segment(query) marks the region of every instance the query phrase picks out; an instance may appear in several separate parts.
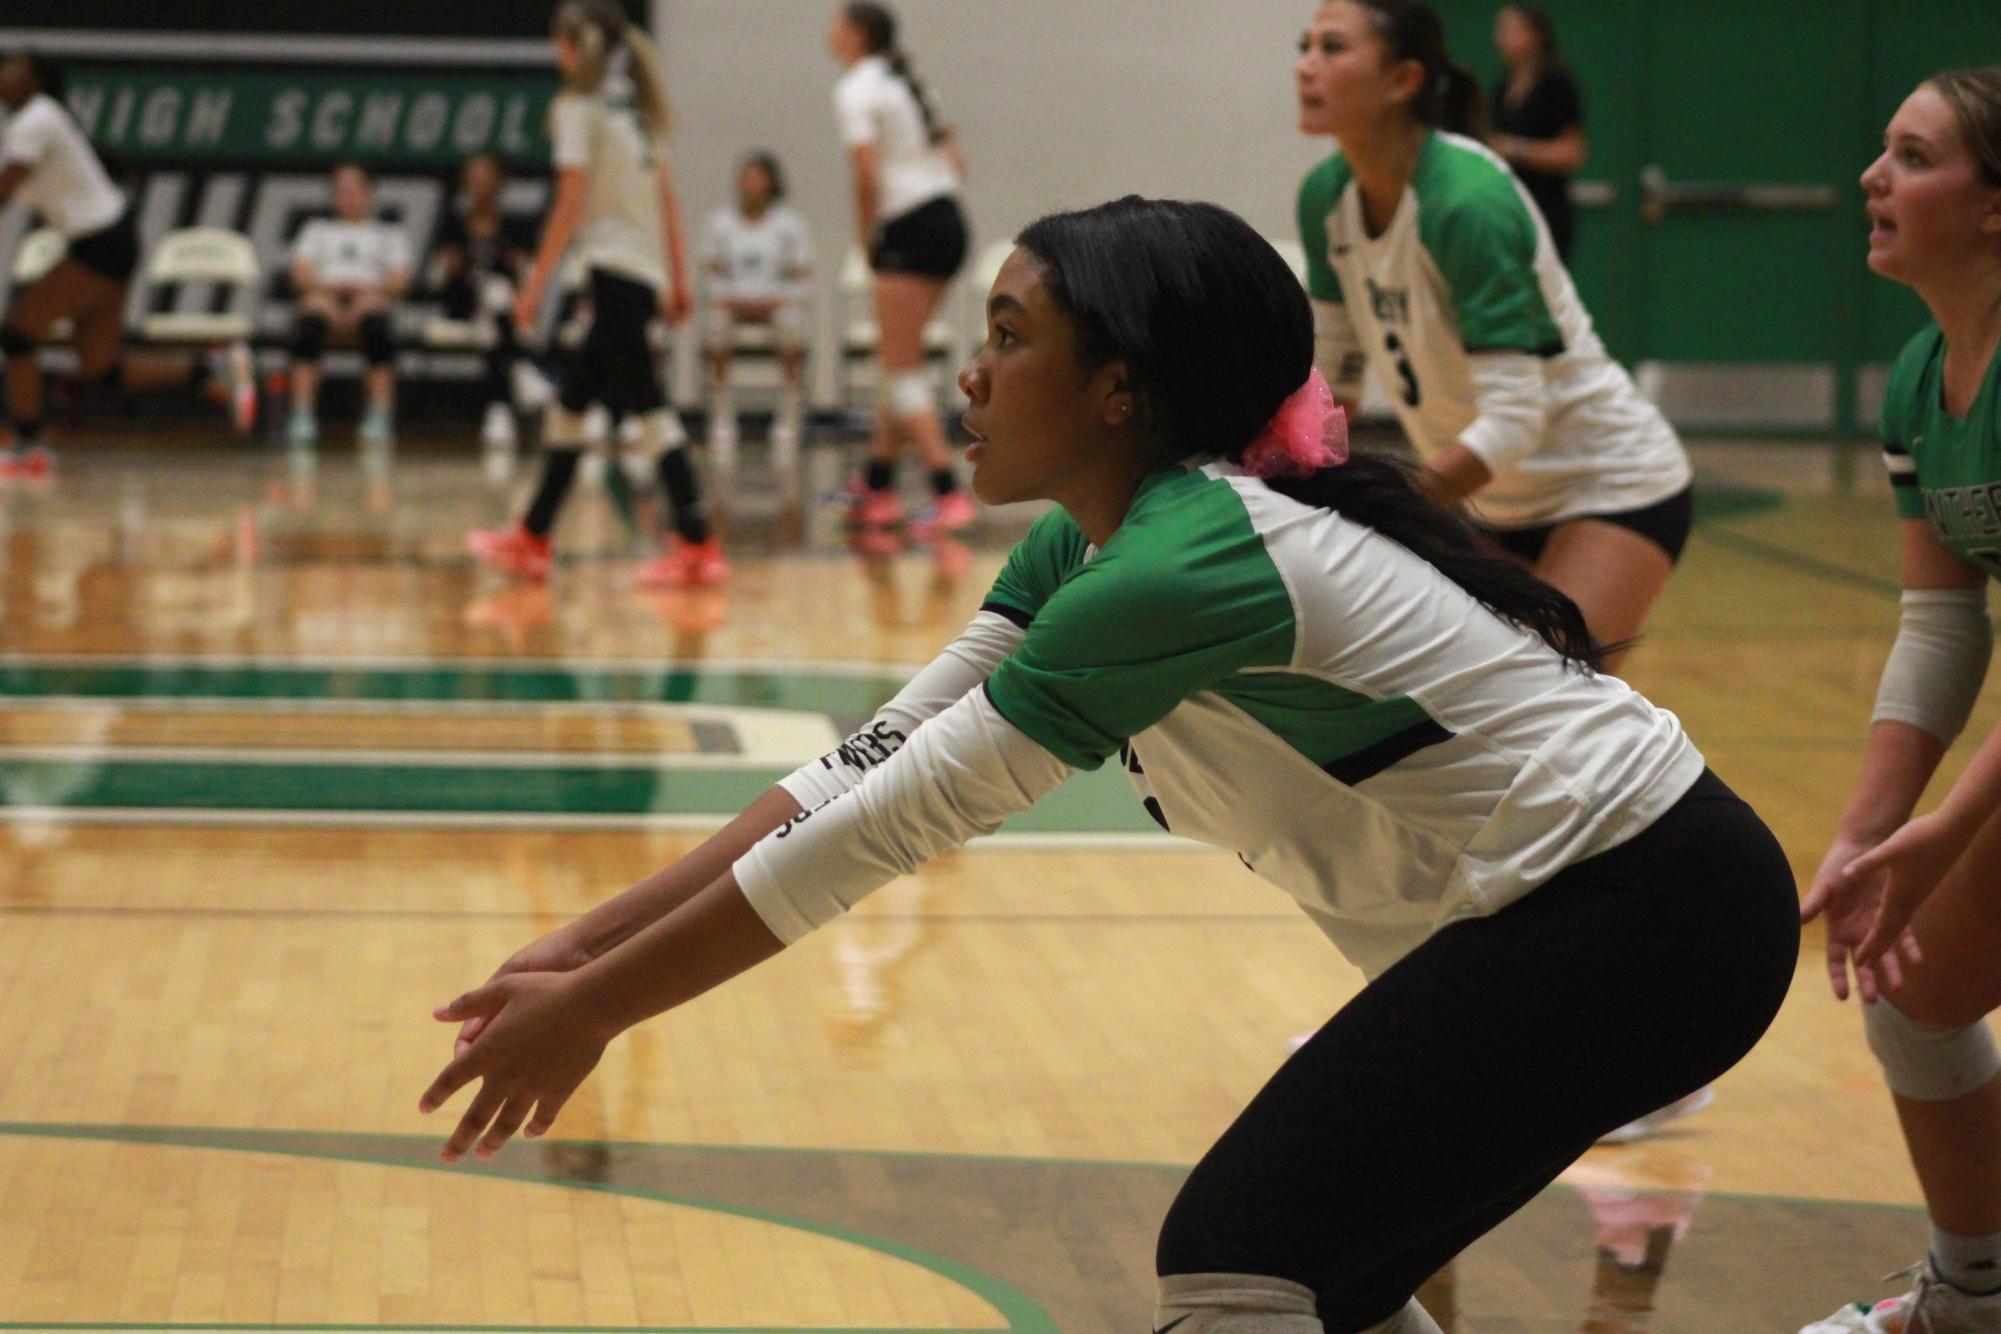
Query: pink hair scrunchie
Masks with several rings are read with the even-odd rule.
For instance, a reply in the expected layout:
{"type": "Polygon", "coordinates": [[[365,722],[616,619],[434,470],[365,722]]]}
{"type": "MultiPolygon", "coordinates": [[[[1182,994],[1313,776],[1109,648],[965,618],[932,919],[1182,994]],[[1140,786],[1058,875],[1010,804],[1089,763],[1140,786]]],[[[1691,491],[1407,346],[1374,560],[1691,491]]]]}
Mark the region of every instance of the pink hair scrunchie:
{"type": "Polygon", "coordinates": [[[1344,463],[1350,455],[1346,413],[1335,401],[1322,373],[1316,366],[1299,388],[1284,401],[1259,437],[1244,452],[1241,463],[1247,473],[1255,477],[1303,476],[1344,463]]]}

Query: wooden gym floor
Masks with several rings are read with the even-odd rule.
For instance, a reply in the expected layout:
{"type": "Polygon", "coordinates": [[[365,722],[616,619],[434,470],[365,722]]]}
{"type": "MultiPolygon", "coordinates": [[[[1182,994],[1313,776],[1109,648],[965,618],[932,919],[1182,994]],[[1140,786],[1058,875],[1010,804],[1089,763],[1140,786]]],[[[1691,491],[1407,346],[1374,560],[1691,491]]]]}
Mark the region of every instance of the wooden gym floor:
{"type": "MultiPolygon", "coordinates": [[[[963,543],[855,554],[821,508],[788,526],[749,496],[736,505],[728,590],[642,595],[629,586],[631,539],[601,490],[583,486],[559,536],[568,558],[545,590],[504,585],[460,556],[464,528],[501,518],[515,498],[462,456],[410,450],[387,476],[365,476],[338,443],[308,481],[251,452],[161,444],[139,433],[66,453],[57,483],[0,494],[0,1329],[1138,1330],[1150,1309],[1152,1232],[1182,1173],[1285,1055],[1286,1041],[1339,1007],[1357,980],[1289,903],[1220,855],[1159,838],[1112,773],[1083,777],[1000,839],[932,866],[739,983],[620,1040],[548,1141],[449,1171],[434,1156],[448,1123],[418,1117],[414,1101],[450,1048],[427,1013],[529,938],[665,862],[762,787],[864,718],[975,609],[1021,518],[994,516],[963,543]]],[[[1925,1234],[1887,1099],[1852,1012],[1827,996],[1811,931],[1786,1012],[1709,1108],[1645,1145],[1594,1151],[1560,1184],[1435,1281],[1426,1295],[1447,1328],[1476,1331],[1795,1331],[1919,1256],[1925,1234]]],[[[1856,489],[1828,484],[1829,448],[1702,448],[1701,525],[1628,676],[1682,717],[1713,763],[1777,828],[1802,878],[1816,862],[1853,772],[1896,613],[1894,519],[1864,450],[1856,489]]],[[[813,484],[840,480],[822,451],[813,484]]]]}

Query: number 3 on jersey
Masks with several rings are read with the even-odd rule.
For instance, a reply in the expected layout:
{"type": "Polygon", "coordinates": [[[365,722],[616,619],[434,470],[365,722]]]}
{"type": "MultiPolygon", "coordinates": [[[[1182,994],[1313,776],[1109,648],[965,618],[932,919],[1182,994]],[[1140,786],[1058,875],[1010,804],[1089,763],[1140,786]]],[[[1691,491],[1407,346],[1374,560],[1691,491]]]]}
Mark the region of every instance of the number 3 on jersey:
{"type": "Polygon", "coordinates": [[[1384,330],[1384,340],[1386,349],[1394,360],[1402,384],[1401,397],[1406,405],[1415,408],[1420,404],[1421,394],[1413,369],[1404,353],[1402,343],[1394,330],[1384,330]]]}

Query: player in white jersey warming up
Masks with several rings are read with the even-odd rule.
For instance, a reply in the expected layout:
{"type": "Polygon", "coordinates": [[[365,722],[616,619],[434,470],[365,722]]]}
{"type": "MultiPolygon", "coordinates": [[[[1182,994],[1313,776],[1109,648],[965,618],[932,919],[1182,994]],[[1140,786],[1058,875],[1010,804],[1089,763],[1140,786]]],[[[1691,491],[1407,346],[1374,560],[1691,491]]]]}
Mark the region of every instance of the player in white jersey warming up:
{"type": "Polygon", "coordinates": [[[804,219],[785,202],[785,174],[776,156],[762,149],[748,154],[737,167],[734,204],[718,208],[709,219],[704,247],[707,310],[705,345],[711,376],[709,443],[713,458],[724,461],[734,454],[738,423],[730,383],[731,361],[740,325],[769,329],[783,376],[782,399],[772,427],[771,444],[776,468],[789,483],[801,436],[804,400],[802,375],[805,345],[804,294],[814,266],[811,239],[804,219]]]}
{"type": "Polygon", "coordinates": [[[894,468],[903,442],[912,443],[928,473],[935,499],[911,521],[913,528],[947,532],[963,527],[976,517],[976,508],[956,480],[938,411],[936,388],[925,365],[924,330],[966,257],[970,237],[959,195],[965,159],[950,129],[938,121],[933,101],[898,43],[896,17],[885,5],[859,0],[840,9],[829,35],[830,50],[845,68],[833,95],[842,138],[852,155],[858,231],[872,271],[879,340],[880,398],[868,463],[850,487],[851,515],[862,528],[890,528],[904,519],[895,491],[894,468]]]}
{"type": "Polygon", "coordinates": [[[1254,872],[1289,893],[1371,981],[1283,1066],[1188,1177],[1159,1237],[1157,1327],[1192,1334],[1436,1331],[1412,1293],[1449,1258],[1528,1201],[1605,1131],[1718,1074],[1746,1053],[1778,1011],[1797,957],[1797,904],[1784,855],[1757,816],[1713,775],[1674,718],[1592,664],[1596,652],[1577,608],[1428,497],[1397,460],[1347,456],[1341,416],[1313,364],[1311,311],[1289,267],[1245,222],[1217,207],[1131,198],[1031,225],[992,286],[986,343],[961,377],[977,494],[986,502],[1057,501],[1016,549],[974,623],[852,742],[783,781],[693,855],[515,955],[489,983],[440,1009],[465,1040],[421,1102],[428,1111],[473,1079],[485,1082],[445,1150],[448,1159],[547,1128],[616,1032],[691,999],[828,922],[874,888],[1022,812],[1077,770],[1117,761],[1150,811],[1175,832],[1236,852],[1254,872]]]}
{"type": "Polygon", "coordinates": [[[5,356],[5,402],[14,443],[0,450],[0,476],[47,473],[53,459],[43,439],[44,385],[36,348],[60,321],[69,321],[82,379],[117,392],[184,386],[216,388],[227,399],[239,430],[251,430],[256,410],[254,379],[248,348],[240,342],[203,357],[157,353],[128,357],[123,348],[124,307],[141,252],[137,229],[125,195],[110,179],[83,132],[63,104],[60,70],[34,53],[17,52],[0,59],[0,103],[8,112],[0,145],[0,208],[19,198],[65,238],[65,253],[44,275],[12,293],[0,325],[0,354],[5,356]]]}
{"type": "Polygon", "coordinates": [[[321,359],[330,336],[357,339],[363,351],[366,404],[359,431],[360,444],[378,460],[392,443],[395,376],[392,318],[394,304],[409,287],[413,262],[408,237],[400,227],[375,219],[373,182],[366,168],[353,161],[334,167],[331,191],[335,216],[308,221],[293,246],[292,277],[298,296],[291,351],[289,444],[302,459],[319,441],[317,406],[321,359]]]}
{"type": "Polygon", "coordinates": [[[1913,1290],[1881,1302],[1851,1304],[1804,1334],[1998,1334],[2001,1330],[2001,1056],[1987,1022],[2001,1004],[2001,728],[1989,735],[1937,809],[1914,820],[1911,814],[1946,750],[1966,727],[1986,677],[1993,642],[1986,586],[2001,573],[2001,229],[2001,66],[1942,74],[1921,84],[1891,118],[1881,154],[1862,176],[1870,222],[1868,265],[1874,272],[1914,288],[1934,317],[1893,365],[1882,408],[1882,435],[1899,517],[1904,590],[1900,628],[1882,676],[1860,773],[1802,912],[1827,915],[1827,961],[1835,994],[1845,1000],[1853,963],[1870,1047],[1881,1062],[1932,1225],[1928,1257],[1912,1268],[1913,1290]]]}
{"type": "Polygon", "coordinates": [[[555,198],[533,266],[516,298],[515,321],[525,331],[532,328],[551,280],[574,238],[588,272],[590,327],[563,364],[559,394],[545,414],[543,473],[523,519],[508,529],[469,533],[468,545],[477,557],[508,573],[535,580],[547,577],[551,563],[550,533],[576,479],[586,435],[585,414],[594,403],[636,423],[641,459],[657,459],[657,475],[674,514],[671,548],[638,570],[641,584],[669,587],[721,583],[729,577],[719,540],[711,534],[680,418],[668,404],[647,329],[656,314],[677,325],[691,310],[685,240],[665,142],[670,125],[663,63],[650,37],[629,22],[615,0],[564,0],[552,23],[556,62],[565,86],[549,110],[556,178],[555,198]]]}
{"type": "Polygon", "coordinates": [[[1342,402],[1359,400],[1364,372],[1374,374],[1442,497],[1467,500],[1497,541],[1571,596],[1615,665],[1618,646],[1638,634],[1682,547],[1691,519],[1690,465],[1672,428],[1605,351],[1529,195],[1502,160],[1474,138],[1481,98],[1471,75],[1448,59],[1439,18],[1424,0],[1335,0],[1319,7],[1302,39],[1296,70],[1302,132],[1335,137],[1339,150],[1304,179],[1297,202],[1323,370],[1342,402]]]}

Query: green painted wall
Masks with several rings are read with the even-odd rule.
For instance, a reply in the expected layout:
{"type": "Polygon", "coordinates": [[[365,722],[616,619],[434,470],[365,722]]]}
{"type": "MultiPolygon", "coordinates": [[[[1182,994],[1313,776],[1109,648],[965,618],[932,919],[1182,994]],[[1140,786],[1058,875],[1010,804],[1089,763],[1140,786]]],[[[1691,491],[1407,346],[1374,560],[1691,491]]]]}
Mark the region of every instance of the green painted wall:
{"type": "MultiPolygon", "coordinates": [[[[1564,52],[1584,91],[1592,157],[1582,176],[1618,187],[1614,205],[1583,210],[1572,272],[1608,343],[1622,360],[1831,362],[1844,367],[1889,359],[1924,319],[1910,294],[1867,273],[1858,175],[1876,153],[1884,123],[1918,80],[1943,68],[2001,60],[2001,5],[1983,0],[1549,0],[1564,52]],[[1672,179],[1832,186],[1839,202],[1828,212],[1673,211],[1657,226],[1641,217],[1640,169],[1658,163],[1672,179]]],[[[1491,87],[1500,67],[1490,39],[1500,0],[1438,0],[1452,48],[1491,87]]]]}

